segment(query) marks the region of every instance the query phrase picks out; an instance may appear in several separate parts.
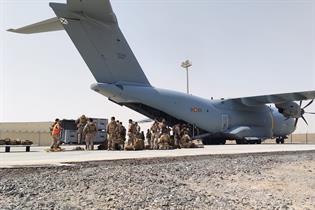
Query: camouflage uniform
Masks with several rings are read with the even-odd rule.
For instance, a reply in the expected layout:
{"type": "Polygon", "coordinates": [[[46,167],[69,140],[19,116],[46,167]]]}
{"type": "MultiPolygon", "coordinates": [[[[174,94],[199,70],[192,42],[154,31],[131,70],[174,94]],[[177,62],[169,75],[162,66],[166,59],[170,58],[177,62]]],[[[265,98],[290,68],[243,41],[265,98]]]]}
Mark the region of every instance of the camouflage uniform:
{"type": "Polygon", "coordinates": [[[134,151],[135,150],[143,150],[144,148],[144,141],[143,140],[139,138],[135,138],[133,146],[134,151]]]}
{"type": "Polygon", "coordinates": [[[84,136],[83,130],[88,121],[85,115],[83,115],[77,120],[76,121],[78,130],[77,131],[77,138],[78,144],[81,144],[83,142],[84,136]]]}
{"type": "Polygon", "coordinates": [[[107,127],[106,131],[107,129],[108,139],[108,150],[112,150],[114,149],[113,147],[117,137],[116,135],[117,129],[117,124],[115,120],[112,120],[107,126],[107,127]]]}
{"type": "Polygon", "coordinates": [[[151,133],[149,129],[148,128],[146,135],[147,142],[148,144],[148,148],[151,149],[152,148],[151,141],[151,133]]]}
{"type": "Polygon", "coordinates": [[[155,149],[157,149],[158,145],[157,143],[159,135],[159,128],[158,123],[156,120],[151,127],[150,129],[152,134],[151,137],[152,148],[155,149]]]}
{"type": "Polygon", "coordinates": [[[189,135],[190,131],[189,130],[186,126],[187,125],[182,125],[182,127],[180,131],[180,133],[181,137],[186,134],[189,135]]]}
{"type": "Polygon", "coordinates": [[[170,136],[167,134],[162,134],[159,138],[158,145],[158,149],[165,150],[172,149],[170,142],[170,136]]]}
{"type": "Polygon", "coordinates": [[[180,145],[181,148],[192,148],[193,146],[193,144],[192,144],[190,136],[188,134],[184,134],[181,138],[180,145]]]}
{"type": "Polygon", "coordinates": [[[181,131],[180,126],[181,125],[177,124],[173,127],[174,143],[175,148],[178,148],[179,147],[180,139],[181,138],[180,135],[181,131]]]}
{"type": "Polygon", "coordinates": [[[165,120],[161,120],[163,121],[159,123],[160,135],[164,134],[168,134],[168,130],[169,131],[166,124],[165,120]]]}
{"type": "Polygon", "coordinates": [[[141,129],[137,122],[134,123],[135,129],[135,134],[137,138],[141,138],[141,132],[140,134],[141,129]]]}
{"type": "Polygon", "coordinates": [[[119,121],[117,119],[116,123],[117,127],[116,125],[115,134],[116,137],[113,143],[113,147],[114,149],[118,149],[119,146],[121,142],[121,137],[120,132],[121,126],[119,121]]]}
{"type": "Polygon", "coordinates": [[[85,126],[83,130],[84,136],[85,134],[86,149],[88,150],[92,150],[94,149],[94,145],[93,144],[97,131],[96,124],[93,122],[88,122],[85,126]]]}
{"type": "Polygon", "coordinates": [[[191,138],[189,135],[189,130],[186,126],[182,126],[184,127],[181,130],[181,136],[180,147],[183,148],[190,148],[192,147],[191,138]]]}
{"type": "Polygon", "coordinates": [[[134,145],[134,143],[136,136],[137,131],[136,128],[135,124],[131,122],[130,124],[129,122],[128,135],[129,139],[128,140],[128,145],[134,145]]]}
{"type": "Polygon", "coordinates": [[[124,146],[126,138],[126,129],[122,124],[121,122],[120,124],[119,130],[120,142],[121,146],[122,144],[122,149],[124,149],[124,146]]]}

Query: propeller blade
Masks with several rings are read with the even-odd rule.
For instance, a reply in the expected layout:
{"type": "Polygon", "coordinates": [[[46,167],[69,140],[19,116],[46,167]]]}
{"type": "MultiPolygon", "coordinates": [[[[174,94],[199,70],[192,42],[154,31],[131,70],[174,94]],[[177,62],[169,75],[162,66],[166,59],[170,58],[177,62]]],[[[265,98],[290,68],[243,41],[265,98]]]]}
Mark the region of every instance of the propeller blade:
{"type": "Polygon", "coordinates": [[[300,104],[299,106],[302,107],[302,103],[303,101],[301,99],[300,104]]]}
{"type": "Polygon", "coordinates": [[[315,114],[315,112],[304,112],[307,114],[315,114]]]}
{"type": "Polygon", "coordinates": [[[307,105],[302,108],[303,109],[304,109],[311,105],[314,101],[315,100],[311,100],[307,105]]]}
{"type": "Polygon", "coordinates": [[[308,123],[304,117],[305,116],[301,116],[305,123],[308,125],[308,123]]]}
{"type": "Polygon", "coordinates": [[[298,120],[300,118],[296,118],[294,126],[295,128],[297,126],[298,120]]]}

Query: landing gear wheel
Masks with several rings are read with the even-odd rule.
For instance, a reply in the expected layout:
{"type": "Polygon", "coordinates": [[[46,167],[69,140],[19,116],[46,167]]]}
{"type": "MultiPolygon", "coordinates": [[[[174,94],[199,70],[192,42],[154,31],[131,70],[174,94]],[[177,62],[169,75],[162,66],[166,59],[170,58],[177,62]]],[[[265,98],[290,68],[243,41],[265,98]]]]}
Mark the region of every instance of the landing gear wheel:
{"type": "Polygon", "coordinates": [[[237,141],[236,139],[236,144],[247,144],[247,141],[242,139],[238,139],[237,141]]]}
{"type": "Polygon", "coordinates": [[[202,139],[204,145],[211,145],[210,139],[207,137],[206,137],[202,139]]]}
{"type": "Polygon", "coordinates": [[[280,139],[278,138],[276,138],[276,143],[279,144],[280,143],[280,139]]]}
{"type": "Polygon", "coordinates": [[[284,138],[281,138],[280,141],[281,144],[284,144],[284,138]]]}
{"type": "Polygon", "coordinates": [[[256,144],[257,142],[257,144],[261,144],[262,142],[260,138],[259,140],[257,140],[256,144]]]}

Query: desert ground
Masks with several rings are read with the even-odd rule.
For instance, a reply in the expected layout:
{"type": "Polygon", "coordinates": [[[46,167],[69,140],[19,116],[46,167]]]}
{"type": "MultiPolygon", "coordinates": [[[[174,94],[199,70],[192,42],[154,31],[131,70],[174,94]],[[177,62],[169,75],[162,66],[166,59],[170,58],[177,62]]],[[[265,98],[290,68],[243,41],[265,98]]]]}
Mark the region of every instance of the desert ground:
{"type": "Polygon", "coordinates": [[[79,163],[74,163],[68,166],[33,167],[7,168],[0,169],[0,209],[315,209],[315,151],[302,151],[298,152],[285,152],[250,154],[208,155],[202,156],[163,158],[156,158],[132,160],[98,161],[79,163]]]}

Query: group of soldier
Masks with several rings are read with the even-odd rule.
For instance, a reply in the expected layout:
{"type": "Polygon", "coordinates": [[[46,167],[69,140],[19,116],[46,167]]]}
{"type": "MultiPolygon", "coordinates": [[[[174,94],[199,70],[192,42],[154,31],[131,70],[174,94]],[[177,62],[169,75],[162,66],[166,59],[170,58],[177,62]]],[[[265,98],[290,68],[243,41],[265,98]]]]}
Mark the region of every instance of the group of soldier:
{"type": "Polygon", "coordinates": [[[120,149],[129,150],[156,149],[167,150],[167,149],[184,148],[189,148],[194,147],[190,135],[190,131],[188,126],[184,124],[177,124],[172,127],[167,126],[165,118],[160,121],[155,120],[152,126],[147,131],[145,136],[138,123],[130,119],[128,127],[127,134],[128,139],[126,141],[126,129],[122,124],[115,120],[115,117],[112,117],[110,122],[107,126],[108,139],[107,146],[107,150],[122,150],[120,149]],[[147,141],[145,143],[145,137],[147,141]]]}
{"type": "MultiPolygon", "coordinates": [[[[107,138],[97,149],[118,150],[131,150],[154,149],[161,149],[163,150],[181,148],[191,148],[193,145],[190,135],[190,131],[188,126],[184,124],[177,124],[172,127],[168,126],[165,119],[160,120],[162,121],[155,120],[151,127],[147,130],[146,137],[138,124],[131,119],[129,121],[128,129],[126,129],[120,121],[115,119],[115,117],[112,117],[106,128],[107,138]],[[127,134],[128,139],[125,138],[127,134]],[[145,143],[145,137],[147,140],[145,143]]],[[[87,118],[84,114],[76,121],[78,138],[78,144],[85,142],[86,146],[85,150],[93,150],[94,148],[93,142],[96,136],[97,130],[98,130],[92,118],[87,118]]],[[[60,136],[62,128],[59,119],[56,120],[51,129],[53,141],[51,149],[59,148],[60,144],[60,136]]]]}
{"type": "Polygon", "coordinates": [[[97,131],[97,127],[95,123],[92,118],[88,118],[84,115],[83,115],[78,119],[76,121],[77,129],[77,134],[78,144],[84,143],[83,142],[84,139],[86,146],[85,150],[94,150],[94,145],[93,143],[96,136],[97,131]]]}
{"type": "MultiPolygon", "coordinates": [[[[84,115],[83,115],[76,121],[77,129],[77,136],[78,144],[84,143],[82,142],[85,141],[86,148],[84,149],[88,150],[92,150],[95,148],[94,147],[93,143],[97,132],[97,128],[95,123],[94,123],[92,118],[88,118],[84,115]]],[[[63,128],[61,124],[61,121],[57,118],[53,124],[51,125],[50,130],[52,138],[52,143],[50,149],[52,151],[60,151],[61,149],[60,147],[61,143],[60,139],[63,128]]]]}
{"type": "Polygon", "coordinates": [[[162,150],[168,149],[185,148],[189,148],[194,147],[190,135],[190,131],[189,127],[185,124],[177,124],[172,127],[169,127],[166,123],[165,119],[162,119],[160,123],[158,120],[155,120],[153,124],[149,130],[147,132],[147,138],[150,149],[164,149],[162,150]]]}
{"type": "MultiPolygon", "coordinates": [[[[119,120],[115,120],[115,117],[111,117],[111,121],[108,124],[106,130],[108,138],[107,139],[107,149],[110,150],[119,150],[124,149],[124,145],[126,133],[126,129],[123,125],[119,120]]],[[[105,143],[106,144],[106,140],[105,143]]],[[[106,145],[104,146],[106,147],[106,145]]]]}

